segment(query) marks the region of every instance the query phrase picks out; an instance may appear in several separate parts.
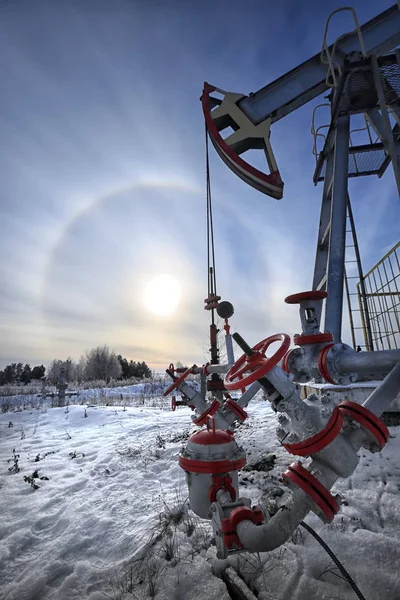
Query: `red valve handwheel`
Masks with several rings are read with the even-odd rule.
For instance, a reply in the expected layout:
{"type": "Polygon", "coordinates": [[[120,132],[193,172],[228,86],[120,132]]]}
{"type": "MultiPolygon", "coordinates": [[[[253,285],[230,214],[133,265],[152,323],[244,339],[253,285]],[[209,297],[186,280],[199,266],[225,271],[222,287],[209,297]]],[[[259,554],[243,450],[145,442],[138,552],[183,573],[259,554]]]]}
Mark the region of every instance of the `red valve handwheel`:
{"type": "Polygon", "coordinates": [[[163,396],[167,396],[170,393],[181,384],[192,371],[192,367],[190,368],[189,368],[176,379],[174,381],[168,389],[164,391],[163,396]]]}
{"type": "Polygon", "coordinates": [[[316,301],[325,299],[328,295],[326,291],[318,290],[312,290],[310,291],[302,292],[294,294],[288,296],[284,299],[285,303],[290,304],[295,304],[299,303],[303,301],[316,301]]]}
{"type": "Polygon", "coordinates": [[[290,345],[290,337],[286,334],[279,333],[271,336],[258,343],[252,348],[253,354],[249,357],[245,354],[240,357],[227,373],[224,380],[225,387],[230,390],[235,390],[244,388],[262,377],[272,369],[283,357],[286,353],[290,345]],[[281,344],[277,351],[270,357],[266,357],[266,351],[271,344],[280,340],[281,344]],[[246,377],[242,377],[245,372],[250,372],[246,377]]]}

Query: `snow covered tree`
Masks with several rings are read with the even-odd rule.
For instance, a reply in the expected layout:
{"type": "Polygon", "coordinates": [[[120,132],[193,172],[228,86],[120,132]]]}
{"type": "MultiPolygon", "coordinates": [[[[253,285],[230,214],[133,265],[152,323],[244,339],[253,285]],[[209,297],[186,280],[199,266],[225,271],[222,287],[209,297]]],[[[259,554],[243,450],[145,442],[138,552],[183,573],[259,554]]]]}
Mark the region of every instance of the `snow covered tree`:
{"type": "Polygon", "coordinates": [[[63,375],[66,382],[70,382],[76,380],[76,366],[73,360],[69,356],[65,361],[57,359],[53,360],[49,368],[48,374],[48,378],[50,382],[56,384],[59,380],[61,375],[61,371],[63,368],[63,375]]]}
{"type": "Polygon", "coordinates": [[[114,351],[110,350],[109,346],[105,345],[92,349],[86,353],[85,357],[86,361],[85,368],[85,379],[90,380],[101,379],[106,381],[110,381],[110,379],[117,379],[121,376],[122,368],[120,363],[114,351]]]}
{"type": "Polygon", "coordinates": [[[85,375],[86,359],[84,355],[82,355],[78,362],[75,365],[75,380],[80,383],[85,380],[85,375]]]}

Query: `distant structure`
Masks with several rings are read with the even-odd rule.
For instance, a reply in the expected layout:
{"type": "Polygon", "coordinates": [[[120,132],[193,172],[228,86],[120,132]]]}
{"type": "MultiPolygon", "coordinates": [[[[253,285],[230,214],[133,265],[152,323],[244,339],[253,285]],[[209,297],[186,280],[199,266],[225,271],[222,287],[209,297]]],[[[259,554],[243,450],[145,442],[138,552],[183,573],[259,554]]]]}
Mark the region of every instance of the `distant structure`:
{"type": "Polygon", "coordinates": [[[52,407],[62,407],[66,406],[66,398],[72,396],[78,396],[80,392],[76,391],[67,391],[68,385],[65,379],[65,369],[61,367],[59,379],[56,385],[57,393],[51,392],[47,392],[46,387],[49,380],[45,376],[41,378],[42,386],[42,390],[38,397],[44,398],[48,397],[52,398],[52,407]]]}

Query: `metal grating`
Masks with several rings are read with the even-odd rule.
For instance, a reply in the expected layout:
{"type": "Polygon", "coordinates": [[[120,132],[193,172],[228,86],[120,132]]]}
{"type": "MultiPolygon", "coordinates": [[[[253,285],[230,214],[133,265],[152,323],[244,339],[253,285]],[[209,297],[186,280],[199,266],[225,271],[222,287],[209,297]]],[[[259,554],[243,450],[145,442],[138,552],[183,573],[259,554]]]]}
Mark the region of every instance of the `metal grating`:
{"type": "MultiPolygon", "coordinates": [[[[345,79],[339,105],[339,112],[361,112],[378,106],[378,97],[374,82],[372,69],[369,65],[365,65],[361,68],[351,70],[345,79]]],[[[389,55],[381,58],[379,67],[386,104],[389,106],[400,103],[400,68],[396,61],[395,55],[389,55]]]]}
{"type": "Polygon", "coordinates": [[[386,103],[389,106],[395,102],[399,103],[400,91],[400,69],[399,64],[395,63],[388,65],[381,65],[380,70],[382,82],[386,103]]]}
{"type": "MultiPolygon", "coordinates": [[[[400,348],[400,241],[364,276],[368,307],[374,350],[384,350],[400,348]]],[[[364,338],[366,339],[365,323],[366,317],[362,309],[360,281],[357,288],[361,313],[364,326],[364,338]]]]}
{"type": "MultiPolygon", "coordinates": [[[[358,147],[353,147],[350,150],[348,165],[348,173],[349,177],[354,177],[372,175],[380,175],[382,167],[386,159],[387,155],[381,144],[375,144],[376,149],[365,150],[364,147],[359,147],[362,151],[358,151],[358,147]]],[[[318,181],[323,181],[325,175],[326,161],[324,161],[318,181]]]]}
{"type": "Polygon", "coordinates": [[[376,107],[378,102],[377,94],[374,83],[373,74],[371,68],[366,69],[361,69],[353,70],[348,74],[344,84],[343,89],[339,104],[339,111],[349,113],[363,111],[376,107]]]}

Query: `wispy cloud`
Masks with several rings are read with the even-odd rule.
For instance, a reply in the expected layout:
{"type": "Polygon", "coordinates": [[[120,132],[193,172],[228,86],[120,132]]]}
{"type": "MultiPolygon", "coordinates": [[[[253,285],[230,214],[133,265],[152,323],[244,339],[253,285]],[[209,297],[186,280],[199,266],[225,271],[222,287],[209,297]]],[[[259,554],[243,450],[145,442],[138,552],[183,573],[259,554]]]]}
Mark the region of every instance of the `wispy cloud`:
{"type": "MultiPolygon", "coordinates": [[[[248,93],[267,83],[320,49],[325,15],[341,4],[334,0],[323,6],[289,0],[272,7],[261,0],[188,3],[178,0],[168,2],[110,1],[60,3],[23,1],[3,4],[0,10],[0,63],[6,84],[0,97],[1,125],[5,151],[0,160],[2,195],[0,206],[1,223],[0,366],[12,360],[48,362],[54,357],[77,356],[94,345],[106,343],[133,358],[158,366],[172,361],[200,362],[207,348],[208,315],[202,306],[207,287],[204,151],[204,124],[198,99],[204,79],[230,90],[248,93]],[[177,276],[182,286],[182,300],[178,310],[168,318],[153,316],[143,305],[143,290],[150,277],[163,273],[177,276]]],[[[277,331],[298,332],[298,310],[283,303],[285,295],[311,287],[321,189],[312,186],[313,161],[309,106],[274,125],[271,139],[285,184],[285,198],[281,203],[265,197],[244,185],[211,153],[218,292],[236,306],[232,324],[252,344],[277,331]]],[[[367,262],[375,260],[396,234],[395,192],[390,174],[381,182],[360,181],[355,185],[356,207],[367,262]],[[380,236],[377,226],[389,233],[380,236]]],[[[361,22],[373,17],[377,8],[357,0],[356,5],[361,22]]],[[[343,33],[334,25],[333,34],[343,33]]]]}

